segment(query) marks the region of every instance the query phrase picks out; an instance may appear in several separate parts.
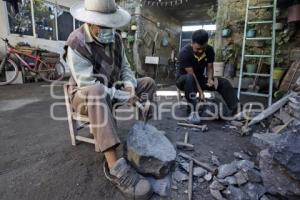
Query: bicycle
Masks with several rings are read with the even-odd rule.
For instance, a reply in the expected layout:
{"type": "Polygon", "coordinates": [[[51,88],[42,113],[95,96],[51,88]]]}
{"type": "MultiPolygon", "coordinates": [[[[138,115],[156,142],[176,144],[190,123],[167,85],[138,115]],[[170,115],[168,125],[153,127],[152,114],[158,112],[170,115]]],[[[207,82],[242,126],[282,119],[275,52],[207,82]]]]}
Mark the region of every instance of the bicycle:
{"type": "Polygon", "coordinates": [[[10,44],[8,39],[1,38],[6,44],[8,48],[7,54],[2,61],[0,65],[0,85],[6,85],[11,83],[18,77],[19,69],[15,61],[15,59],[21,63],[20,67],[24,75],[26,71],[33,73],[37,75],[45,81],[48,82],[58,81],[63,79],[65,74],[65,69],[64,65],[60,62],[59,57],[55,63],[49,63],[42,60],[40,55],[38,54],[46,50],[37,50],[37,56],[30,53],[23,52],[17,49],[10,44]]]}

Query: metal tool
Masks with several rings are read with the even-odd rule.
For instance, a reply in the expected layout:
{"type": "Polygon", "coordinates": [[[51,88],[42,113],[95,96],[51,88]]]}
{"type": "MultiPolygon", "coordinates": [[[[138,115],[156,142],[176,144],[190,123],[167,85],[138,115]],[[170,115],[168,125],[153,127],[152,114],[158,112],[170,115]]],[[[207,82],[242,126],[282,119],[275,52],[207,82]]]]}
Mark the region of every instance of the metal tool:
{"type": "Polygon", "coordinates": [[[150,106],[151,104],[149,100],[146,101],[145,106],[143,105],[142,104],[138,99],[135,103],[136,106],[141,110],[143,117],[144,123],[144,127],[147,123],[149,118],[150,111],[149,113],[150,109],[150,106]]]}
{"type": "Polygon", "coordinates": [[[194,146],[193,144],[189,144],[188,141],[189,134],[187,131],[185,134],[184,142],[176,142],[176,145],[178,149],[189,150],[194,150],[194,146]]]}

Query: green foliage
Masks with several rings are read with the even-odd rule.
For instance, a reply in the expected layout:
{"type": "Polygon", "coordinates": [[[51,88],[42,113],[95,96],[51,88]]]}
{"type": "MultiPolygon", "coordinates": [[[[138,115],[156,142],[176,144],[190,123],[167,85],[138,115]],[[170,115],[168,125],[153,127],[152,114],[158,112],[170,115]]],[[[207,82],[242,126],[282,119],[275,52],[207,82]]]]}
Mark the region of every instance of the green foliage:
{"type": "Polygon", "coordinates": [[[212,5],[207,11],[207,15],[211,18],[212,22],[216,23],[214,22],[216,22],[217,14],[215,5],[212,5]]]}
{"type": "Polygon", "coordinates": [[[222,52],[224,59],[225,63],[234,64],[236,64],[237,60],[240,50],[240,46],[232,41],[227,44],[229,45],[224,46],[222,50],[222,52]]]}
{"type": "Polygon", "coordinates": [[[216,62],[223,62],[223,60],[222,49],[216,49],[215,54],[215,58],[216,62]]]}

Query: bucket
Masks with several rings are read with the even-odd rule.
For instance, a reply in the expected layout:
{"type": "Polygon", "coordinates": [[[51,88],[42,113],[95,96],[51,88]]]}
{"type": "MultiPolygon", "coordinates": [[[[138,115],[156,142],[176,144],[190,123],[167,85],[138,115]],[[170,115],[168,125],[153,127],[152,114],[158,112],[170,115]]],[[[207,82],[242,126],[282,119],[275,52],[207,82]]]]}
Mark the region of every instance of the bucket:
{"type": "Polygon", "coordinates": [[[281,79],[285,72],[285,69],[284,69],[277,67],[278,68],[274,68],[273,73],[273,79],[276,80],[281,80],[281,79]]]}
{"type": "Polygon", "coordinates": [[[293,5],[288,8],[288,22],[293,22],[300,21],[300,4],[295,4],[297,5],[293,5]]]}
{"type": "Polygon", "coordinates": [[[232,33],[232,30],[230,28],[226,28],[222,30],[222,37],[230,37],[232,33]]]}
{"type": "Polygon", "coordinates": [[[233,78],[235,75],[235,71],[236,69],[234,64],[227,64],[225,65],[224,76],[226,78],[233,78]]]}
{"type": "Polygon", "coordinates": [[[246,68],[248,73],[256,73],[257,65],[255,64],[246,64],[246,68]]]}
{"type": "Polygon", "coordinates": [[[246,34],[246,37],[249,38],[254,38],[256,35],[256,29],[249,29],[246,34]]]}
{"type": "Polygon", "coordinates": [[[214,62],[214,76],[217,76],[222,77],[224,72],[224,62],[214,62]]]}

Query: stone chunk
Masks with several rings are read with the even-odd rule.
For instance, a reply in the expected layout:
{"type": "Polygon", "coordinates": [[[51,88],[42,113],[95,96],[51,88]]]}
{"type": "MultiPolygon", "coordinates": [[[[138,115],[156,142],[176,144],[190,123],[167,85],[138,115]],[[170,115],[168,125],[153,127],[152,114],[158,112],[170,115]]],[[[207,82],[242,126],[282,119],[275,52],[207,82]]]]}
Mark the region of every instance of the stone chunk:
{"type": "Polygon", "coordinates": [[[228,199],[233,200],[250,200],[247,194],[240,189],[240,188],[230,185],[227,189],[223,192],[228,199]]]}
{"type": "Polygon", "coordinates": [[[242,185],[246,183],[247,181],[247,175],[241,171],[237,172],[234,176],[236,179],[236,181],[238,185],[242,185]]]}
{"type": "Polygon", "coordinates": [[[221,190],[225,189],[225,186],[221,184],[221,183],[216,180],[214,180],[209,187],[210,189],[215,190],[221,190]]]}
{"type": "Polygon", "coordinates": [[[259,171],[254,169],[249,169],[251,170],[247,170],[245,173],[247,174],[248,180],[250,182],[254,183],[258,183],[262,182],[262,180],[261,175],[259,171]]]}
{"type": "MultiPolygon", "coordinates": [[[[201,167],[194,167],[193,172],[193,176],[202,177],[207,173],[207,170],[206,170],[201,167]]],[[[189,172],[189,163],[184,163],[186,162],[182,163],[179,164],[182,169],[184,169],[188,174],[189,172]]]]}
{"type": "Polygon", "coordinates": [[[272,157],[267,149],[260,152],[260,160],[259,165],[263,182],[266,189],[270,194],[277,195],[279,194],[286,197],[291,198],[299,198],[300,194],[300,182],[291,177],[287,172],[286,168],[281,165],[272,159],[272,157]]]}
{"type": "Polygon", "coordinates": [[[212,173],[208,172],[210,173],[207,173],[204,177],[204,178],[206,181],[210,181],[212,178],[212,173]]]}
{"type": "Polygon", "coordinates": [[[154,177],[159,178],[166,176],[169,172],[172,165],[175,161],[176,157],[176,152],[173,146],[170,142],[164,135],[161,131],[157,130],[154,126],[147,124],[145,127],[143,122],[137,122],[130,131],[128,135],[127,142],[127,158],[131,163],[137,170],[139,172],[143,174],[153,175],[154,177]]]}
{"type": "Polygon", "coordinates": [[[259,184],[248,183],[242,187],[244,192],[249,196],[251,200],[259,200],[261,196],[262,197],[266,192],[266,190],[263,185],[259,184]]]}
{"type": "Polygon", "coordinates": [[[213,197],[217,200],[226,200],[222,195],[220,191],[218,190],[214,190],[210,189],[210,192],[213,197]]]}
{"type": "Polygon", "coordinates": [[[217,178],[222,179],[235,173],[238,171],[238,168],[235,162],[231,162],[233,163],[226,164],[219,166],[218,171],[218,173],[217,178]]]}
{"type": "MultiPolygon", "coordinates": [[[[274,145],[270,147],[270,153],[276,161],[282,165],[287,168],[287,172],[288,172],[290,176],[299,181],[300,181],[300,134],[292,133],[294,132],[286,132],[278,138],[274,145]]],[[[299,133],[300,129],[299,128],[298,132],[299,133]]]]}
{"type": "Polygon", "coordinates": [[[269,148],[269,147],[274,145],[276,140],[281,136],[278,134],[272,133],[260,134],[254,133],[251,139],[251,143],[255,145],[257,147],[262,150],[263,149],[269,148]]]}
{"type": "Polygon", "coordinates": [[[220,162],[217,156],[213,155],[211,157],[212,164],[218,166],[220,166],[220,162]]]}
{"type": "Polygon", "coordinates": [[[177,170],[173,173],[173,175],[172,176],[175,181],[180,182],[188,180],[188,176],[185,174],[177,170]]]}
{"type": "Polygon", "coordinates": [[[240,161],[236,161],[232,162],[235,163],[238,169],[241,170],[245,171],[248,170],[253,169],[255,165],[254,166],[254,162],[247,160],[241,160],[240,161]]]}
{"type": "Polygon", "coordinates": [[[200,167],[195,167],[193,170],[193,175],[199,177],[203,177],[207,172],[208,171],[200,167]]]}
{"type": "Polygon", "coordinates": [[[250,157],[246,154],[242,152],[234,152],[234,157],[238,159],[246,160],[250,160],[250,157]]]}
{"type": "Polygon", "coordinates": [[[237,184],[237,180],[235,176],[229,176],[224,179],[227,185],[236,185],[237,184]]]}

